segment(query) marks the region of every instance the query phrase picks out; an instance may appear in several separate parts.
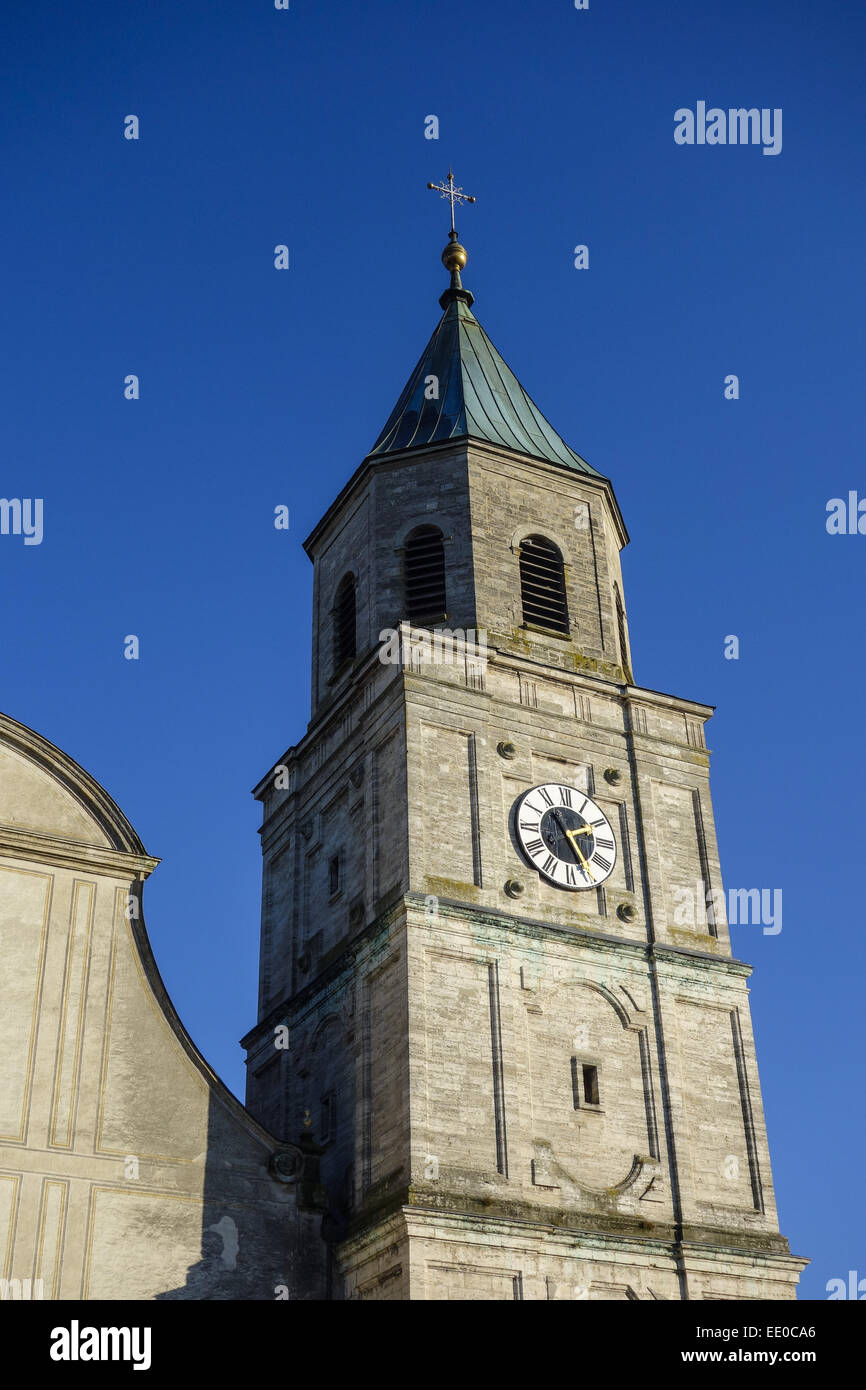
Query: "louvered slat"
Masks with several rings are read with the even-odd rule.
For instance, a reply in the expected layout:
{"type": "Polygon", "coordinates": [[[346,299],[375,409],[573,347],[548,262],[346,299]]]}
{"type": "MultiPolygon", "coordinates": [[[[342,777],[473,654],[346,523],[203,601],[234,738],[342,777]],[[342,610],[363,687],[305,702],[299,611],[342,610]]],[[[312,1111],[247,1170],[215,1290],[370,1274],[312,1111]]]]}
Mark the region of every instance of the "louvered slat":
{"type": "Polygon", "coordinates": [[[521,543],[520,560],[521,591],[524,621],[568,635],[569,626],[562,557],[558,549],[552,542],[541,536],[531,536],[521,543]]]}
{"type": "Polygon", "coordinates": [[[407,539],[405,551],[405,586],[406,614],[410,623],[421,626],[430,625],[446,617],[446,588],[444,546],[442,534],[436,527],[424,526],[416,529],[407,539]]]}

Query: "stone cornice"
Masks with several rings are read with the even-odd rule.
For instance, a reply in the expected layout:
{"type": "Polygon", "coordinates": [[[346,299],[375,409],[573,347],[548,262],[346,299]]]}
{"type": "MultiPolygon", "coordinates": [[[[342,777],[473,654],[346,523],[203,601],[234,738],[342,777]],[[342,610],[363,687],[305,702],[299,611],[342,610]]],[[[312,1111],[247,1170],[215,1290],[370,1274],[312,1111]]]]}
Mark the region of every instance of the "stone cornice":
{"type": "MultiPolygon", "coordinates": [[[[537,936],[541,933],[580,943],[598,951],[630,956],[650,963],[695,964],[743,979],[751,976],[752,966],[740,960],[690,948],[630,939],[596,930],[554,923],[442,897],[437,898],[437,910],[440,916],[470,917],[496,929],[537,936]]],[[[258,1036],[285,1021],[288,1016],[297,1012],[319,992],[334,984],[355,959],[364,946],[381,932],[390,929],[404,908],[424,912],[428,895],[406,891],[362,928],[340,953],[315,976],[293,995],[285,996],[271,1005],[266,1013],[239,1042],[248,1051],[258,1036]]]]}
{"type": "Polygon", "coordinates": [[[585,474],[576,470],[467,436],[455,440],[449,440],[419,448],[409,449],[379,457],[369,455],[365,457],[302,544],[311,560],[317,544],[356,489],[372,474],[411,464],[422,458],[455,456],[468,464],[470,451],[500,463],[516,463],[536,469],[559,478],[564,476],[605,496],[609,502],[617,533],[620,549],[629,543],[629,537],[611,481],[602,475],[585,474]]]}
{"type": "Polygon", "coordinates": [[[572,1246],[576,1235],[590,1247],[644,1250],[667,1254],[671,1258],[700,1259],[737,1258],[771,1263],[784,1270],[803,1268],[809,1262],[791,1254],[787,1239],[776,1232],[759,1229],[739,1231],[728,1228],[679,1227],[673,1223],[562,1208],[540,1209],[534,1204],[487,1193],[477,1196],[428,1190],[424,1185],[404,1183],[352,1214],[341,1241],[344,1254],[354,1247],[363,1247],[382,1223],[395,1217],[422,1223],[429,1221],[464,1232],[468,1226],[505,1238],[524,1239],[527,1229],[572,1246]]]}
{"type": "Polygon", "coordinates": [[[143,853],[137,854],[54,836],[33,830],[18,830],[7,825],[0,825],[0,856],[77,870],[86,873],[139,880],[146,879],[161,860],[143,853]]]}
{"type": "Polygon", "coordinates": [[[336,516],[340,512],[355,490],[372,474],[390,471],[423,456],[428,457],[452,454],[456,458],[465,453],[467,439],[456,441],[447,441],[429,446],[423,450],[409,450],[381,457],[366,456],[350,477],[303,543],[304,548],[311,560],[317,543],[327,531],[336,516]]]}
{"type": "MultiPolygon", "coordinates": [[[[642,687],[620,684],[600,676],[551,666],[530,656],[518,656],[498,648],[491,648],[487,657],[488,665],[506,670],[525,670],[529,665],[542,678],[614,700],[624,705],[636,704],[691,715],[703,722],[713,716],[714,706],[642,687]]],[[[355,700],[369,675],[379,663],[379,644],[356,662],[352,679],[336,700],[313,721],[297,744],[290,746],[253,788],[253,797],[261,799],[278,766],[297,762],[320,737],[326,737],[330,725],[338,723],[347,704],[355,700]]],[[[408,690],[421,690],[427,682],[435,682],[442,689],[442,682],[437,680],[435,671],[415,670],[403,663],[399,669],[408,690]]],[[[475,702],[508,705],[494,691],[472,689],[469,693],[475,702]]],[[[676,743],[668,737],[648,734],[638,736],[655,743],[673,747],[687,747],[676,743]]],[[[574,723],[572,715],[554,710],[544,710],[544,715],[574,723]]],[[[392,683],[388,682],[365,711],[365,718],[381,700],[392,683]]],[[[691,753],[700,754],[695,760],[705,765],[709,757],[706,750],[689,749],[691,753]]],[[[469,688],[449,683],[455,691],[469,688]]],[[[467,644],[467,650],[478,650],[477,644],[467,644]]]]}
{"type": "MultiPolygon", "coordinates": [[[[437,910],[440,916],[471,916],[475,920],[483,920],[487,925],[512,932],[536,935],[540,932],[571,940],[577,939],[583,944],[596,949],[641,957],[648,961],[657,960],[680,963],[693,962],[744,978],[751,976],[752,968],[748,963],[695,948],[677,946],[648,941],[638,941],[602,931],[551,922],[452,899],[437,897],[437,910]]],[[[425,895],[408,892],[402,896],[407,905],[423,911],[426,900],[425,895]]]]}

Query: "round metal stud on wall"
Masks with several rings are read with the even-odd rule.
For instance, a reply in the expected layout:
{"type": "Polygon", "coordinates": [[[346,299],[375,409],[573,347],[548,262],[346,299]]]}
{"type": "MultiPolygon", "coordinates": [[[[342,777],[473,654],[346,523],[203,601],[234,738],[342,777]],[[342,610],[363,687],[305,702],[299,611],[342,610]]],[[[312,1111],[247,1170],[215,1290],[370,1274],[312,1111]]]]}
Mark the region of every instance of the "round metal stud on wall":
{"type": "Polygon", "coordinates": [[[273,1152],[269,1161],[269,1171],[276,1180],[283,1183],[294,1183],[300,1175],[302,1164],[302,1155],[299,1149],[284,1149],[273,1152]]]}

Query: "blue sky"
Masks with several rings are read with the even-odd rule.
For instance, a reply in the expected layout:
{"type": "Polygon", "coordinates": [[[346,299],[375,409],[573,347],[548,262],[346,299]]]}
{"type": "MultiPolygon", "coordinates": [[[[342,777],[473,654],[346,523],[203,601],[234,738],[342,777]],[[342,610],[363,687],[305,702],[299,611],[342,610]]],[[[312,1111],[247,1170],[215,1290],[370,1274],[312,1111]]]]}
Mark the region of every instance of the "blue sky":
{"type": "Polygon", "coordinates": [[[613,481],[633,540],[625,555],[626,599],[638,682],[714,704],[712,786],[726,884],[783,889],[783,931],[734,928],[735,952],[755,964],[752,1005],[781,1222],[795,1252],[812,1256],[801,1294],[821,1299],[827,1279],[866,1269],[863,1215],[850,1196],[863,1144],[863,588],[866,536],[828,536],[827,499],[866,489],[861,398],[864,363],[862,76],[866,15],[848,4],[709,3],[691,7],[594,1],[581,13],[569,1],[326,5],[297,0],[283,13],[269,1],[16,7],[0,17],[6,216],[2,233],[3,302],[11,350],[2,376],[2,495],[44,498],[43,544],[0,535],[0,707],[68,751],[107,787],[161,863],[145,891],[147,927],[178,1012],[212,1065],[242,1094],[240,1037],[255,1020],[259,877],[258,815],[248,789],[307,725],[311,570],[300,543],[374,441],[437,319],[447,207],[424,187],[449,169],[479,201],[458,218],[478,318],[563,438],[613,481]],[[698,103],[783,109],[783,148],[676,145],[673,112],[698,103]],[[140,636],[140,661],[122,658],[127,633],[140,636]],[[274,270],[275,244],[290,246],[291,269],[274,270]],[[273,508],[290,507],[290,531],[273,530],[273,508]],[[574,245],[589,245],[589,270],[573,269],[574,245]],[[124,400],[126,374],[140,376],[141,399],[124,400]],[[122,138],[127,114],[140,117],[140,140],[122,138]],[[727,374],[739,376],[740,400],[723,399],[727,374]],[[440,140],[424,139],[426,115],[439,115],[440,140]],[[726,635],[740,637],[739,660],[724,659],[726,635]]]}

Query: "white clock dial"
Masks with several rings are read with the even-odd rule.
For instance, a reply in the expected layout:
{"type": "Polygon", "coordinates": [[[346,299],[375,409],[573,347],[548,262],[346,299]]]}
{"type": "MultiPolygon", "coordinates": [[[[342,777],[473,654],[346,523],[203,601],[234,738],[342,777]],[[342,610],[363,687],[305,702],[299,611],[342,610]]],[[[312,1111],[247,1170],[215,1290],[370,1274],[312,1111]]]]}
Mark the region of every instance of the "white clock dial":
{"type": "Polygon", "coordinates": [[[550,783],[536,786],[522,796],[516,806],[515,827],[520,845],[529,861],[544,879],[562,889],[576,890],[599,887],[612,873],[616,860],[616,840],[609,822],[599,807],[579,789],[565,784],[550,783]]]}

